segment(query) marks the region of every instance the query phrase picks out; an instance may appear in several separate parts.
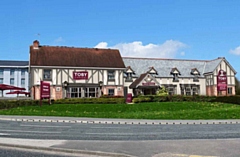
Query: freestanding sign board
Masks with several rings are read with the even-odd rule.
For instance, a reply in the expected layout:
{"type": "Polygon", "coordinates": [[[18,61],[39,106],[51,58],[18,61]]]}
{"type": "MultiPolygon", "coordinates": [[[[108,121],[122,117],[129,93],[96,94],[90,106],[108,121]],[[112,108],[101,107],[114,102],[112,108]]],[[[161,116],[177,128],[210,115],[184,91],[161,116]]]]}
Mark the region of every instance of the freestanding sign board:
{"type": "Polygon", "coordinates": [[[222,70],[219,70],[217,77],[217,91],[227,91],[227,79],[226,72],[222,70]]]}
{"type": "Polygon", "coordinates": [[[40,107],[42,104],[42,99],[49,99],[49,105],[50,103],[50,83],[45,82],[41,81],[40,84],[40,107]]]}

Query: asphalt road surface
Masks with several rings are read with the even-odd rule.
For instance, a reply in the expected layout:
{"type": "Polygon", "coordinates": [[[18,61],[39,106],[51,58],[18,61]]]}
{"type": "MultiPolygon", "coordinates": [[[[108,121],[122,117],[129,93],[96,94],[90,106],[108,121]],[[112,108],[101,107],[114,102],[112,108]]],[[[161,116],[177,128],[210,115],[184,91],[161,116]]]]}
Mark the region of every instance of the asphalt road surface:
{"type": "Polygon", "coordinates": [[[127,141],[148,140],[165,140],[200,139],[219,139],[240,138],[240,124],[211,124],[205,125],[201,124],[197,125],[131,125],[119,124],[121,125],[113,124],[89,124],[55,123],[29,122],[4,121],[0,121],[0,137],[22,138],[31,139],[46,139],[69,140],[114,140],[112,141],[121,140],[127,141]]]}
{"type": "MultiPolygon", "coordinates": [[[[30,144],[34,145],[43,142],[43,146],[54,148],[58,148],[78,150],[96,151],[103,152],[125,154],[137,157],[210,157],[238,157],[240,153],[240,124],[193,124],[189,125],[177,124],[149,125],[141,124],[91,124],[83,123],[40,122],[8,121],[1,120],[0,123],[0,140],[11,140],[15,142],[30,144]],[[36,140],[33,144],[31,140],[36,140]],[[23,143],[20,141],[26,139],[23,143]]],[[[28,152],[28,150],[21,151],[17,150],[8,150],[0,148],[1,153],[0,156],[13,156],[19,154],[27,156],[50,155],[42,152],[28,152]]],[[[58,154],[50,154],[51,156],[62,156],[58,154]]],[[[65,157],[69,155],[61,155],[65,157]]],[[[88,155],[82,155],[86,157],[88,155]]]]}

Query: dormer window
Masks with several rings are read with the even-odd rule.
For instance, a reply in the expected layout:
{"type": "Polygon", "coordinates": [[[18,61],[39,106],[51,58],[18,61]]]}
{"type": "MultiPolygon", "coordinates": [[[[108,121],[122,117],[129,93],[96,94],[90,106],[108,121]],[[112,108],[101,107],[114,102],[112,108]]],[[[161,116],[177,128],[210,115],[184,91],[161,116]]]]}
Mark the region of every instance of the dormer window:
{"type": "Polygon", "coordinates": [[[157,70],[152,66],[153,67],[149,67],[148,73],[152,75],[158,75],[157,70]]]}
{"type": "Polygon", "coordinates": [[[200,72],[196,69],[198,68],[195,68],[191,69],[191,75],[193,75],[193,82],[198,82],[199,80],[198,79],[200,75],[200,72]]]}
{"type": "Polygon", "coordinates": [[[173,67],[170,74],[173,75],[173,82],[179,82],[179,78],[178,80],[179,75],[181,75],[178,69],[175,67],[174,69],[173,67]]]}
{"type": "Polygon", "coordinates": [[[134,73],[135,75],[135,73],[130,66],[128,66],[125,72],[126,76],[126,81],[131,82],[132,82],[132,77],[134,73]]]}

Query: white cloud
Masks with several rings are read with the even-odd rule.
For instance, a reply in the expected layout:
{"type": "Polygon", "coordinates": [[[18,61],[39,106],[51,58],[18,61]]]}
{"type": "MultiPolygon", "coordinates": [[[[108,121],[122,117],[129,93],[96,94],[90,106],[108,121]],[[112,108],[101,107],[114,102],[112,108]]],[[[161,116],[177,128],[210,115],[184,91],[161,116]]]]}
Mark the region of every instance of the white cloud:
{"type": "Polygon", "coordinates": [[[229,52],[236,55],[240,55],[240,46],[234,49],[231,49],[229,52]]]}
{"type": "Polygon", "coordinates": [[[132,57],[148,57],[167,58],[174,58],[177,54],[184,55],[186,54],[183,52],[179,52],[180,49],[188,47],[187,46],[187,45],[181,42],[172,40],[168,40],[161,44],[154,44],[150,43],[146,45],[142,45],[144,44],[140,41],[136,41],[129,43],[120,43],[110,47],[108,47],[108,43],[104,42],[101,42],[94,47],[99,48],[110,48],[119,49],[120,52],[123,57],[129,56],[132,57]]]}
{"type": "Polygon", "coordinates": [[[54,43],[58,43],[65,42],[65,41],[62,37],[58,37],[58,38],[54,40],[54,43]]]}
{"type": "Polygon", "coordinates": [[[95,47],[96,48],[107,48],[108,43],[106,42],[102,42],[98,43],[95,47]]]}

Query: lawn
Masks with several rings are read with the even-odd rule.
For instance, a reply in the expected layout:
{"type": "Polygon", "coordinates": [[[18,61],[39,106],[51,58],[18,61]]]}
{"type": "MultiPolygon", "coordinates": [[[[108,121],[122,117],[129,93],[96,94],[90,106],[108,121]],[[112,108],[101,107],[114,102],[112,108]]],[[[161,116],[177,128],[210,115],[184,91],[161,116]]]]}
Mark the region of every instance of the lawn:
{"type": "Polygon", "coordinates": [[[240,119],[240,106],[238,105],[220,103],[198,102],[162,102],[156,103],[126,104],[63,104],[58,104],[38,106],[29,106],[21,107],[5,110],[0,110],[0,115],[16,115],[49,116],[56,116],[79,117],[106,118],[115,118],[138,119],[240,119]]]}

